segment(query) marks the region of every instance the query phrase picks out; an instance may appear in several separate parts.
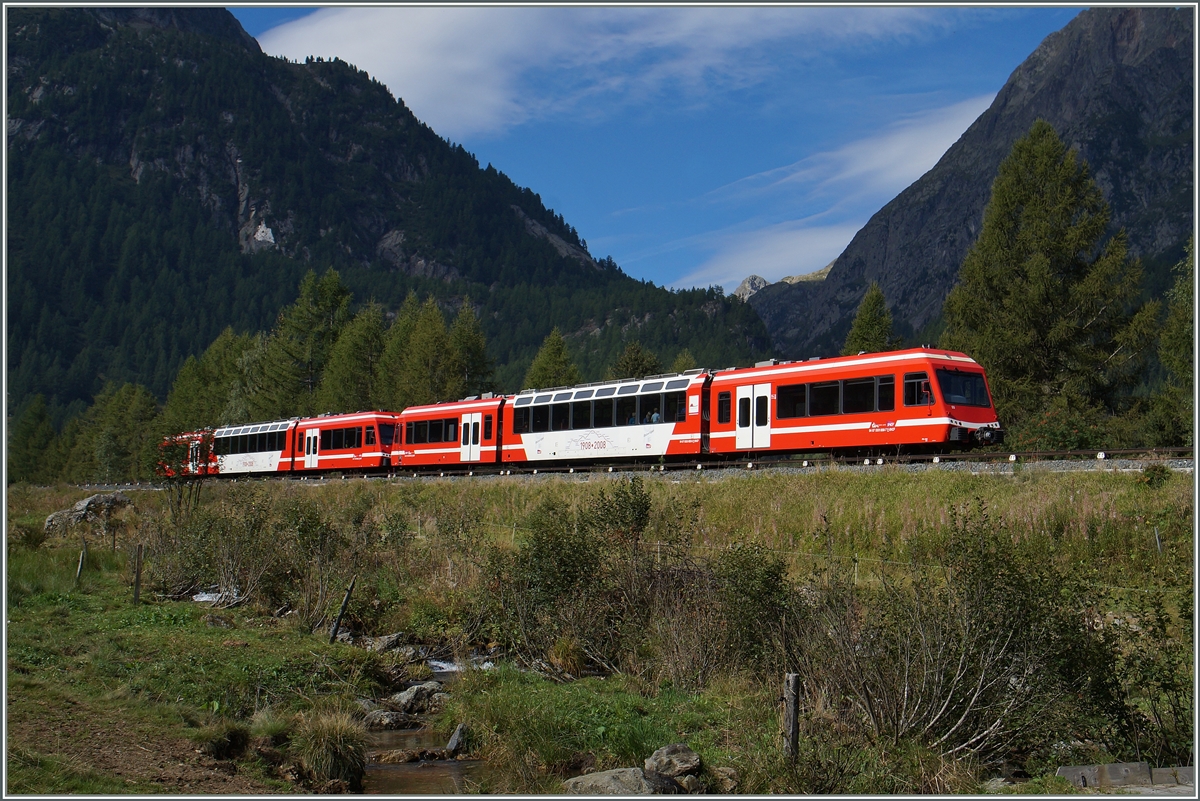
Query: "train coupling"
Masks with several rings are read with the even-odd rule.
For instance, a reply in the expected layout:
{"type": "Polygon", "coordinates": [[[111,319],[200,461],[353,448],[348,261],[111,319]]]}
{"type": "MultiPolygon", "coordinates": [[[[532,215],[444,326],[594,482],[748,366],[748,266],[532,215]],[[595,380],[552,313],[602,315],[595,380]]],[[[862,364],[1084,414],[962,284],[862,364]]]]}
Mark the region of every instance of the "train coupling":
{"type": "Polygon", "coordinates": [[[950,426],[948,439],[952,442],[957,442],[963,445],[978,445],[983,446],[1003,443],[1004,438],[1004,431],[998,428],[982,427],[973,429],[957,426],[950,426]]]}

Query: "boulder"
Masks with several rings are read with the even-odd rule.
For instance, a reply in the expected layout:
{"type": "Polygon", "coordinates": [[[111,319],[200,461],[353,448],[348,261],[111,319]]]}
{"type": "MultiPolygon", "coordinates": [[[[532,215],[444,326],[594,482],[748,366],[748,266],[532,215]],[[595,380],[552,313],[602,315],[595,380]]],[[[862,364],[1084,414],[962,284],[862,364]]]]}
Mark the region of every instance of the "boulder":
{"type": "Polygon", "coordinates": [[[402,632],[395,633],[378,637],[362,637],[360,644],[369,651],[382,652],[394,650],[403,644],[405,636],[402,632]]]}
{"type": "Polygon", "coordinates": [[[735,768],[729,767],[716,767],[712,769],[712,775],[716,778],[717,786],[721,794],[734,794],[739,784],[739,776],[735,768]]]}
{"type": "Polygon", "coordinates": [[[699,773],[701,768],[701,757],[684,743],[675,743],[660,748],[644,761],[644,770],[648,773],[654,773],[672,778],[677,778],[684,775],[695,775],[699,773]]]}
{"type": "Polygon", "coordinates": [[[427,681],[390,696],[387,700],[389,704],[398,711],[407,714],[424,714],[438,711],[449,696],[442,691],[443,685],[436,681],[427,681]]]}
{"type": "Polygon", "coordinates": [[[638,768],[623,768],[587,774],[564,781],[563,785],[565,793],[580,795],[636,795],[653,794],[654,790],[651,784],[647,782],[642,770],[638,768]]]}
{"type": "Polygon", "coordinates": [[[698,776],[692,775],[685,775],[674,779],[689,794],[706,794],[706,789],[704,783],[698,776]]]}
{"type": "Polygon", "coordinates": [[[421,721],[415,719],[404,713],[386,709],[376,709],[366,713],[363,720],[365,727],[369,730],[384,730],[414,728],[421,725],[421,721]]]}

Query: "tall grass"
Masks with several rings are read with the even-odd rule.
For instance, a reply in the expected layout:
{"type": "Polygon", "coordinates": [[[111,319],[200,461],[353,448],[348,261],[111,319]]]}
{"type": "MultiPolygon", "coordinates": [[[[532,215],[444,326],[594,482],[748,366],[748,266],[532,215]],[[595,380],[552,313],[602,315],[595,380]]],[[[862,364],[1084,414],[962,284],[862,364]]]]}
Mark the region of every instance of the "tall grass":
{"type": "Polygon", "coordinates": [[[301,716],[290,741],[290,751],[317,780],[343,780],[355,791],[361,791],[362,779],[365,769],[367,736],[362,724],[344,712],[314,711],[301,716]]]}

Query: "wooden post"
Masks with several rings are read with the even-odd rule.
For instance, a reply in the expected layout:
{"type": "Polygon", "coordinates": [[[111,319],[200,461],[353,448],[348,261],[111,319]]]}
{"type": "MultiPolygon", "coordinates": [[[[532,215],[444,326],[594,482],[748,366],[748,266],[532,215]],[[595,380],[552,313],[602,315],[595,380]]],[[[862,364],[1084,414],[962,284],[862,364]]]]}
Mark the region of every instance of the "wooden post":
{"type": "Polygon", "coordinates": [[[86,542],[85,546],[81,553],[77,569],[75,580],[75,584],[78,585],[80,578],[86,555],[86,542]]]}
{"type": "Polygon", "coordinates": [[[799,717],[799,673],[786,673],[785,677],[783,723],[783,731],[785,742],[785,753],[791,762],[795,762],[798,753],[799,717]]]}
{"type": "Polygon", "coordinates": [[[139,543],[136,548],[135,563],[135,575],[133,601],[134,605],[138,605],[140,601],[140,582],[142,566],[143,550],[143,545],[139,543]]]}
{"type": "Polygon", "coordinates": [[[339,630],[341,621],[348,606],[349,601],[356,582],[356,575],[352,580],[347,590],[343,601],[331,632],[329,643],[332,644],[334,643],[339,630]]]}

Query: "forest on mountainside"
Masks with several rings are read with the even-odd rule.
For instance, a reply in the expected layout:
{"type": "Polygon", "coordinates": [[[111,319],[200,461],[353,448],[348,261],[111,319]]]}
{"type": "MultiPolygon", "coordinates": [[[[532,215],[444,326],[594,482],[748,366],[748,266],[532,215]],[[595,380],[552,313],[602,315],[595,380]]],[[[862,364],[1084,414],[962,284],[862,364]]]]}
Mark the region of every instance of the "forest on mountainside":
{"type": "Polygon", "coordinates": [[[702,365],[744,364],[764,354],[767,333],[751,308],[713,288],[674,292],[628,276],[609,258],[592,258],[578,232],[534,193],[430,130],[381,84],[341,60],[294,63],[262,54],[242,33],[219,35],[233,21],[223,9],[177,9],[164,16],[147,9],[27,9],[9,9],[8,410],[17,415],[40,393],[57,428],[83,412],[109,385],[140,384],[161,402],[186,359],[202,354],[227,327],[244,336],[269,331],[308,270],[336,269],[360,309],[373,301],[390,321],[413,290],[451,315],[470,296],[502,389],[517,387],[545,336],[557,326],[571,344],[584,377],[598,379],[631,340],[639,340],[669,359],[687,348],[702,365]]]}

